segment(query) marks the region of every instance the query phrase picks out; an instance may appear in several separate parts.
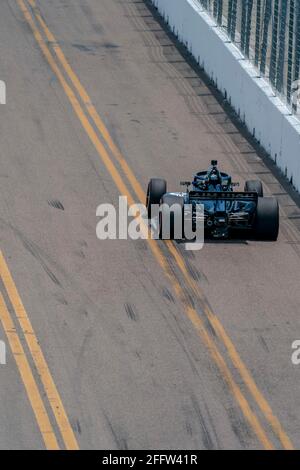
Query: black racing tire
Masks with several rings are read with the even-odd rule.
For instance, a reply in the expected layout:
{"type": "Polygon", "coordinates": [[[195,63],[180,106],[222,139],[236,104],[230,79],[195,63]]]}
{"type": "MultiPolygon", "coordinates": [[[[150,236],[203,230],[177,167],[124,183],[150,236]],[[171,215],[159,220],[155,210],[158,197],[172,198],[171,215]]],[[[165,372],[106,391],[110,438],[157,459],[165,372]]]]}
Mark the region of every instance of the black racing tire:
{"type": "Polygon", "coordinates": [[[159,216],[159,235],[161,239],[168,240],[182,240],[183,238],[184,209],[184,197],[169,194],[165,194],[162,198],[159,216]],[[177,212],[169,209],[176,204],[177,212]],[[175,220],[179,221],[179,223],[175,224],[175,220]],[[179,218],[175,219],[175,214],[179,218]],[[169,231],[167,228],[169,223],[169,231]]]}
{"type": "Polygon", "coordinates": [[[147,194],[146,205],[148,213],[148,218],[151,219],[151,207],[154,203],[155,204],[159,205],[162,197],[167,191],[167,184],[165,180],[164,179],[156,178],[152,178],[149,183],[148,185],[147,194]]]}
{"type": "Polygon", "coordinates": [[[248,180],[247,182],[246,180],[245,186],[244,188],[245,192],[257,192],[257,193],[259,197],[263,197],[263,187],[261,181],[257,180],[248,180]]]}
{"type": "Polygon", "coordinates": [[[273,197],[267,197],[263,198],[258,198],[258,202],[256,212],[254,224],[254,231],[256,239],[261,240],[276,241],[278,237],[279,229],[279,207],[277,199],[273,197]]]}

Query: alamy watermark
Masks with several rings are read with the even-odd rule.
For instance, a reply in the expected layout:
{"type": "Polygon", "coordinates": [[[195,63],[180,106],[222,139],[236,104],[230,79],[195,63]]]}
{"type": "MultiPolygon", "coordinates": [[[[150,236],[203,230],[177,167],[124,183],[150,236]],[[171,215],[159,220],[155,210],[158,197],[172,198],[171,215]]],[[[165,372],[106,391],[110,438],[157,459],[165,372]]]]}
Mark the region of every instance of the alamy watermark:
{"type": "Polygon", "coordinates": [[[5,106],[6,102],[6,85],[4,81],[0,80],[0,104],[4,104],[5,106]]]}
{"type": "Polygon", "coordinates": [[[292,344],[292,348],[294,351],[291,357],[291,362],[292,360],[293,365],[300,365],[300,340],[295,340],[292,344]]]}
{"type": "Polygon", "coordinates": [[[0,365],[6,365],[6,345],[4,341],[0,340],[0,365]]]}
{"type": "Polygon", "coordinates": [[[127,240],[128,238],[132,240],[151,239],[168,239],[181,240],[185,241],[185,248],[188,250],[201,250],[204,244],[204,207],[201,203],[196,205],[188,204],[183,205],[175,203],[171,205],[163,204],[151,204],[151,219],[149,219],[148,208],[143,204],[138,204],[128,205],[128,201],[126,196],[120,196],[118,209],[113,204],[105,203],[98,206],[96,214],[101,220],[97,223],[96,232],[97,238],[101,240],[127,240]]]}

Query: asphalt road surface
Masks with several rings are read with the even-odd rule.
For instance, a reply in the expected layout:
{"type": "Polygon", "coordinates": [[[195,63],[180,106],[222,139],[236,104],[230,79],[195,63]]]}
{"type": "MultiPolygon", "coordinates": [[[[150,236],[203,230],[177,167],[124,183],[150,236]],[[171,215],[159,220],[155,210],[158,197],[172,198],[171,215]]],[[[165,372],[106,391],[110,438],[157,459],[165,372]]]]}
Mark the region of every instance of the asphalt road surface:
{"type": "Polygon", "coordinates": [[[205,79],[169,34],[147,2],[122,0],[7,0],[0,3],[0,77],[7,85],[7,105],[0,105],[0,241],[1,255],[0,338],[7,346],[6,365],[0,365],[0,449],[58,448],[79,449],[251,449],[300,447],[300,366],[291,364],[292,342],[300,338],[300,211],[292,191],[277,178],[271,166],[260,156],[232,120],[205,79]],[[182,244],[142,240],[101,240],[96,238],[96,208],[102,203],[118,204],[119,195],[129,195],[129,202],[143,200],[149,178],[156,176],[167,178],[170,190],[176,190],[180,180],[189,180],[194,172],[207,167],[213,158],[238,181],[261,178],[266,194],[276,194],[280,203],[281,229],[278,243],[241,240],[206,243],[202,251],[187,252],[182,244]]]}

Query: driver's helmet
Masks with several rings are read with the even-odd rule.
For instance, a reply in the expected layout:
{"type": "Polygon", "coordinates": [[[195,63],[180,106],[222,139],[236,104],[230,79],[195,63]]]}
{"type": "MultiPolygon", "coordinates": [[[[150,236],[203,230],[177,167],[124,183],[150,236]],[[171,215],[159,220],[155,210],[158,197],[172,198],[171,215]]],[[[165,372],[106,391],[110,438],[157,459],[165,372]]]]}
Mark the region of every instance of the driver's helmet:
{"type": "Polygon", "coordinates": [[[211,173],[209,176],[209,178],[208,178],[210,183],[213,184],[218,184],[219,182],[219,176],[218,174],[214,172],[215,173],[211,173]]]}
{"type": "Polygon", "coordinates": [[[208,172],[207,179],[208,183],[214,186],[215,186],[222,183],[222,180],[221,175],[219,171],[216,166],[213,166],[211,170],[208,172]]]}

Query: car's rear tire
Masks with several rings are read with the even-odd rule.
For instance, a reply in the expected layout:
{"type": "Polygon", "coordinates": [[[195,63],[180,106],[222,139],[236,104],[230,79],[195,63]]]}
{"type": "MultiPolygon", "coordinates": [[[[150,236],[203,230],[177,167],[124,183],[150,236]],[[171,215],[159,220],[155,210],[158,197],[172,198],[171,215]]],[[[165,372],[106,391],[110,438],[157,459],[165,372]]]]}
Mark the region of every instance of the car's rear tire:
{"type": "Polygon", "coordinates": [[[149,183],[148,185],[147,194],[146,205],[148,213],[148,218],[151,219],[152,213],[151,208],[153,204],[159,205],[162,197],[167,191],[167,184],[165,180],[164,179],[156,178],[152,178],[149,183]]]}
{"type": "Polygon", "coordinates": [[[264,198],[258,198],[257,210],[256,211],[254,226],[255,237],[260,240],[276,241],[278,237],[279,229],[279,207],[277,199],[273,197],[266,197],[264,198]]]}
{"type": "Polygon", "coordinates": [[[259,197],[263,197],[263,187],[261,181],[257,180],[247,180],[245,184],[245,189],[244,187],[245,192],[257,192],[257,193],[259,197]]]}
{"type": "Polygon", "coordinates": [[[161,239],[170,240],[182,240],[183,236],[184,210],[184,201],[183,197],[167,194],[165,194],[161,200],[161,204],[159,216],[159,234],[161,239]],[[170,208],[175,207],[175,212],[174,210],[170,211],[170,208]]]}

